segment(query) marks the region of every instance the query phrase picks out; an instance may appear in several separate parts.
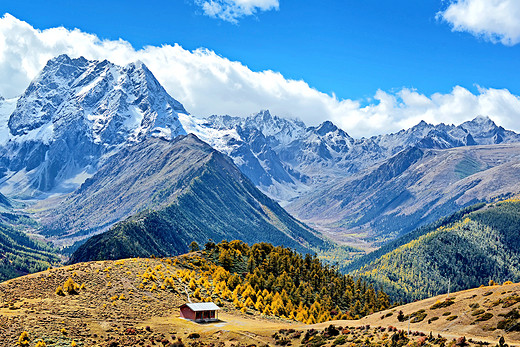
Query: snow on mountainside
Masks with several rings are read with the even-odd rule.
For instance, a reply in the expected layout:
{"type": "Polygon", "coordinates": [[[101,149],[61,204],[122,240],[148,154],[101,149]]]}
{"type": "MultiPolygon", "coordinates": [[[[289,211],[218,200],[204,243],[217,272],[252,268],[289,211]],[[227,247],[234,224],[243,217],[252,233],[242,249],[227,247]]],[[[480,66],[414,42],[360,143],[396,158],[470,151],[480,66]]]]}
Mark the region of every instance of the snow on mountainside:
{"type": "Polygon", "coordinates": [[[2,190],[24,196],[57,190],[65,182],[71,183],[69,190],[96,171],[100,159],[108,153],[116,151],[122,146],[138,142],[149,136],[171,140],[178,135],[186,133],[178,119],[180,114],[186,114],[184,107],[167,93],[144,64],[138,62],[122,67],[106,61],[90,61],[84,58],[72,59],[65,54],[49,61],[42,71],[32,82],[17,102],[15,109],[3,113],[1,108],[0,142],[1,166],[6,174],[1,180],[2,190]],[[7,125],[5,116],[9,113],[7,125]]]}
{"type": "Polygon", "coordinates": [[[442,124],[432,125],[423,121],[411,128],[394,133],[355,140],[328,120],[316,127],[306,127],[303,122],[276,117],[265,111],[245,118],[226,116],[212,116],[205,119],[194,119],[190,117],[182,117],[181,121],[188,132],[192,132],[220,151],[230,156],[245,174],[265,193],[285,204],[296,199],[306,192],[314,190],[322,184],[359,173],[368,168],[387,159],[408,148],[415,147],[426,149],[445,149],[476,145],[520,142],[520,135],[497,126],[490,118],[480,116],[459,126],[442,124]]]}
{"type": "Polygon", "coordinates": [[[16,107],[17,98],[7,99],[7,100],[0,96],[0,146],[4,146],[9,139],[9,131],[8,124],[9,118],[12,113],[16,107]]]}
{"type": "Polygon", "coordinates": [[[305,126],[301,121],[285,119],[273,116],[267,111],[263,111],[256,115],[248,118],[225,116],[212,116],[205,119],[200,119],[181,114],[180,120],[187,132],[193,133],[216,149],[232,158],[234,162],[249,179],[267,195],[274,197],[283,204],[300,194],[308,188],[302,183],[300,175],[294,172],[282,162],[273,148],[282,148],[305,134],[305,126]]]}

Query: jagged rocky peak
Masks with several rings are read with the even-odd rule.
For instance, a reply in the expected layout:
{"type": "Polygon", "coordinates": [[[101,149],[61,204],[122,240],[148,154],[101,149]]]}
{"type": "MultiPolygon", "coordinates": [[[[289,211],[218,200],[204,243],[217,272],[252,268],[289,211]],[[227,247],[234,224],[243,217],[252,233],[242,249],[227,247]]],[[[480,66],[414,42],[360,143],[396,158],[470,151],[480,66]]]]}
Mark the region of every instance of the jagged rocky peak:
{"type": "MultiPolygon", "coordinates": [[[[15,109],[6,117],[5,132],[1,133],[4,146],[0,146],[0,156],[4,159],[1,165],[13,172],[25,170],[24,188],[29,186],[39,191],[51,191],[63,182],[75,177],[93,173],[106,154],[115,152],[128,145],[140,142],[149,137],[155,137],[169,140],[186,133],[178,118],[182,114],[189,117],[181,103],[171,97],[142,62],[119,66],[108,61],[88,60],[83,57],[73,58],[66,55],[61,55],[50,60],[18,100],[15,109]]],[[[5,188],[9,181],[3,187],[10,192],[19,188],[5,188]]]]}
{"type": "Polygon", "coordinates": [[[470,121],[467,121],[461,124],[460,127],[466,130],[475,134],[482,134],[491,132],[496,130],[499,127],[487,116],[480,115],[470,121]]]}
{"type": "Polygon", "coordinates": [[[318,126],[315,131],[318,135],[323,136],[328,135],[326,134],[334,133],[343,137],[347,138],[352,139],[346,132],[338,127],[333,123],[331,121],[327,120],[318,126]]]}
{"type": "Polygon", "coordinates": [[[269,110],[263,110],[258,113],[244,119],[243,126],[247,128],[256,128],[266,137],[271,137],[276,140],[279,144],[288,144],[296,139],[301,138],[305,131],[306,127],[304,123],[299,120],[279,117],[271,114],[269,110]]]}
{"type": "Polygon", "coordinates": [[[520,142],[520,135],[512,131],[504,129],[502,126],[497,126],[493,120],[489,117],[480,115],[472,120],[463,123],[459,127],[464,129],[470,133],[478,144],[496,144],[503,143],[520,142]]]}
{"type": "Polygon", "coordinates": [[[66,55],[61,55],[48,62],[42,71],[33,81],[19,100],[16,108],[9,120],[9,128],[12,136],[25,135],[34,130],[47,126],[56,138],[73,124],[81,123],[81,127],[88,129],[89,135],[98,144],[115,145],[130,141],[139,141],[149,135],[169,139],[185,133],[178,119],[178,113],[187,113],[183,106],[168,94],[145,65],[140,62],[132,63],[122,67],[107,61],[88,60],[83,57],[71,58],[66,55]]]}

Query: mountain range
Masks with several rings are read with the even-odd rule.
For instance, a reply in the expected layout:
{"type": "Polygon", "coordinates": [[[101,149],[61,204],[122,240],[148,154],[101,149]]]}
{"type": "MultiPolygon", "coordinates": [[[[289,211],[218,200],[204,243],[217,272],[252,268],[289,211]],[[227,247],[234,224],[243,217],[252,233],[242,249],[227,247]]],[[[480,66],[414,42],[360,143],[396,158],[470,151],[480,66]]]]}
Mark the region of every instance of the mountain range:
{"type": "Polygon", "coordinates": [[[411,128],[396,133],[356,139],[329,121],[309,127],[299,120],[277,117],[266,110],[245,118],[223,115],[198,118],[189,114],[182,104],[169,95],[145,65],[139,62],[121,66],[106,61],[94,61],[62,55],[49,61],[22,96],[16,99],[0,100],[0,192],[13,201],[24,201],[30,205],[26,210],[40,223],[37,232],[61,246],[82,242],[92,235],[132,225],[132,229],[155,212],[170,229],[175,218],[188,232],[181,237],[183,245],[169,250],[184,251],[189,237],[202,242],[211,238],[245,238],[253,243],[272,233],[278,233],[281,238],[269,240],[302,249],[323,245],[312,229],[287,214],[276,202],[297,218],[333,240],[352,245],[373,248],[434,220],[475,203],[519,193],[520,155],[520,135],[496,125],[489,117],[480,116],[459,125],[432,125],[423,121],[411,128]],[[198,223],[196,210],[211,217],[198,223]],[[271,231],[252,237],[254,227],[271,231]]]}
{"type": "Polygon", "coordinates": [[[486,201],[520,192],[520,183],[515,179],[520,173],[520,135],[496,125],[490,118],[481,116],[459,125],[432,125],[423,121],[411,128],[396,133],[355,140],[328,120],[317,127],[306,127],[301,121],[279,118],[264,110],[258,114],[245,118],[225,116],[213,116],[202,120],[181,118],[184,127],[233,159],[235,163],[263,192],[277,200],[293,215],[336,241],[358,246],[367,244],[371,247],[408,232],[417,227],[479,201],[486,201]]]}

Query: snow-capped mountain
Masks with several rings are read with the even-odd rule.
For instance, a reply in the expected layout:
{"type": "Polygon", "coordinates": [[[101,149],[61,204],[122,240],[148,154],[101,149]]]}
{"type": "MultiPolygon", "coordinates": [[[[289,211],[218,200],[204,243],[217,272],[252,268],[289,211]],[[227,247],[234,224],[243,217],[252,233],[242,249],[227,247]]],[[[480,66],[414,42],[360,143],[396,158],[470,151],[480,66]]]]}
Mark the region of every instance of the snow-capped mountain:
{"type": "MultiPolygon", "coordinates": [[[[141,141],[150,136],[171,139],[186,132],[179,121],[179,114],[186,114],[184,107],[167,93],[144,64],[138,62],[122,67],[106,61],[92,61],[82,58],[72,59],[66,55],[61,55],[49,61],[41,72],[31,83],[24,93],[17,101],[13,110],[12,103],[5,106],[0,106],[0,155],[5,174],[2,180],[2,191],[16,192],[20,195],[32,194],[31,189],[21,192],[26,186],[41,191],[51,191],[68,184],[73,187],[95,172],[100,159],[104,156],[117,150],[122,146],[141,141]]],[[[5,99],[1,104],[6,105],[5,99]]]]}
{"type": "Polygon", "coordinates": [[[302,121],[285,119],[271,115],[268,110],[245,118],[226,116],[212,116],[205,119],[197,119],[190,117],[181,117],[181,121],[188,132],[192,132],[215,148],[231,157],[240,168],[259,188],[272,197],[282,202],[286,203],[314,189],[321,184],[353,175],[387,159],[408,148],[413,147],[425,149],[444,149],[476,145],[520,142],[520,135],[499,127],[487,117],[481,116],[457,126],[444,124],[432,125],[423,121],[411,128],[394,133],[367,138],[355,139],[329,121],[315,127],[306,127],[302,121]]]}

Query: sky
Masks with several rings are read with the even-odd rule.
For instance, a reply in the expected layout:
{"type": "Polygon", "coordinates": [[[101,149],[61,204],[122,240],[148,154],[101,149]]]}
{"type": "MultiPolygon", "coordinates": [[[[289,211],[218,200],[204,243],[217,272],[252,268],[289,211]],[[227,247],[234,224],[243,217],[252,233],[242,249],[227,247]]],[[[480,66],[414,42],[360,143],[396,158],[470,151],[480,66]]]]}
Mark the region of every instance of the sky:
{"type": "Polygon", "coordinates": [[[432,123],[459,123],[485,114],[506,128],[520,131],[520,23],[520,0],[397,0],[391,1],[369,0],[151,0],[147,2],[127,0],[83,1],[58,0],[32,1],[2,0],[0,8],[0,96],[13,97],[21,94],[49,59],[62,53],[94,59],[107,59],[117,64],[125,64],[137,60],[144,62],[172,96],[181,102],[194,115],[226,114],[244,116],[266,109],[279,116],[303,119],[308,125],[316,125],[326,120],[332,121],[355,137],[370,136],[410,127],[422,120],[432,123]]]}

